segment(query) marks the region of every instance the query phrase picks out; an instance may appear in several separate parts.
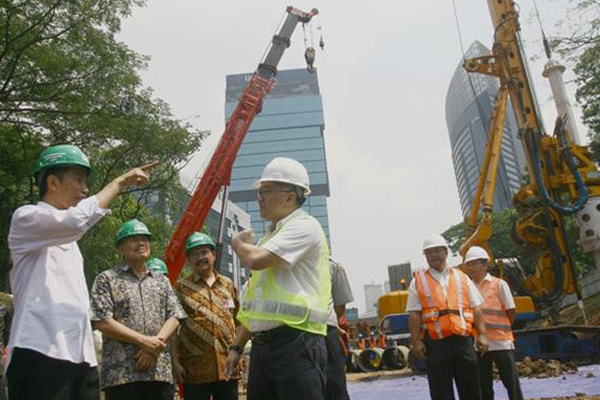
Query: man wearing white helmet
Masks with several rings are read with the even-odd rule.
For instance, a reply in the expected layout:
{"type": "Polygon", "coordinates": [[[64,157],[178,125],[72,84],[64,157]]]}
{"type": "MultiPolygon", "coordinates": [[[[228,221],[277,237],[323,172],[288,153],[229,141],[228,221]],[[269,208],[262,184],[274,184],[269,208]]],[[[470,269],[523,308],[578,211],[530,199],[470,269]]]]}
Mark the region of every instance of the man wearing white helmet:
{"type": "Polygon", "coordinates": [[[502,381],[507,391],[510,400],[522,400],[523,396],[520,385],[514,357],[514,339],[511,326],[515,318],[515,303],[508,284],[504,280],[494,277],[487,272],[490,262],[489,254],[482,248],[475,246],[469,249],[466,255],[464,263],[469,276],[475,283],[483,296],[484,300],[482,311],[489,341],[488,352],[478,357],[481,384],[482,400],[494,400],[493,379],[493,362],[497,367],[502,381]]]}
{"type": "Polygon", "coordinates": [[[477,359],[471,339],[474,325],[480,334],[477,338],[476,348],[484,354],[487,349],[486,331],[481,312],[479,307],[483,302],[481,295],[471,280],[457,268],[447,266],[448,246],[444,238],[439,235],[433,235],[424,241],[423,249],[429,268],[417,270],[410,285],[406,309],[409,314],[409,325],[411,337],[412,351],[417,358],[426,358],[429,387],[432,400],[454,400],[453,380],[456,385],[460,400],[481,400],[479,385],[477,359]]]}
{"type": "Polygon", "coordinates": [[[248,382],[248,400],[321,400],[325,399],[327,354],[325,340],[331,286],[329,268],[329,250],[323,230],[318,221],[300,209],[310,191],[308,173],[302,164],[289,158],[275,158],[265,168],[260,179],[256,183],[260,215],[271,223],[264,237],[254,246],[252,230],[244,231],[233,237],[232,246],[243,265],[253,270],[252,278],[242,298],[242,304],[237,317],[241,325],[228,357],[227,368],[230,374],[236,366],[244,345],[251,333],[253,337],[248,382]]]}

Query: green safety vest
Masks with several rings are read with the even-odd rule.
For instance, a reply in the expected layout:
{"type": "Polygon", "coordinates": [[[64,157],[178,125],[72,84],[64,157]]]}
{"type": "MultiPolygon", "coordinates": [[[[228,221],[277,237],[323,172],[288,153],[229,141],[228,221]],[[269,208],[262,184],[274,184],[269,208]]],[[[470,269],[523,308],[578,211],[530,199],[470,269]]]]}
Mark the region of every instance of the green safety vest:
{"type": "MultiPolygon", "coordinates": [[[[322,237],[322,243],[319,262],[319,292],[310,296],[300,294],[289,291],[279,285],[277,281],[275,271],[276,267],[269,267],[263,270],[253,272],[247,289],[244,295],[241,307],[236,317],[246,329],[250,330],[251,320],[258,320],[279,321],[291,327],[313,333],[326,335],[329,299],[331,292],[331,285],[329,273],[329,250],[325,235],[321,227],[322,237]]],[[[300,215],[288,221],[275,231],[271,237],[276,236],[288,223],[297,218],[313,218],[307,215],[300,215]]],[[[263,237],[258,243],[259,248],[269,240],[263,237]]]]}

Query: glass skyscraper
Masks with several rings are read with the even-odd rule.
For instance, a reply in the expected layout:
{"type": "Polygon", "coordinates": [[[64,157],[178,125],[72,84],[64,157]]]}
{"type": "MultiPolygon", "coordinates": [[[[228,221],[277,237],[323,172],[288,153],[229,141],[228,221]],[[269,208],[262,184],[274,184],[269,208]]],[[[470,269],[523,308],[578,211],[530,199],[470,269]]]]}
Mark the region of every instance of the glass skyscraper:
{"type": "MultiPolygon", "coordinates": [[[[445,101],[447,127],[449,132],[455,174],[463,216],[470,214],[477,187],[481,166],[484,160],[486,148],[489,138],[489,128],[495,97],[499,89],[498,79],[492,76],[470,73],[470,80],[461,60],[451,80],[445,101]]],[[[494,195],[494,211],[501,211],[511,207],[513,194],[519,189],[522,175],[525,171],[525,157],[517,133],[517,126],[514,114],[509,104],[507,112],[498,171],[497,184],[494,195]]],[[[490,50],[476,40],[468,49],[465,57],[469,58],[490,55],[490,50]]]]}
{"type": "MultiPolygon", "coordinates": [[[[268,223],[260,217],[254,182],[259,179],[264,167],[275,157],[286,157],[295,159],[303,164],[308,170],[312,192],[303,207],[308,213],[318,219],[329,239],[329,226],[327,206],[329,187],[324,139],[324,123],[322,99],[319,90],[317,72],[311,73],[304,69],[280,70],[277,75],[277,83],[264,101],[261,113],[256,116],[244,140],[233,167],[229,199],[250,215],[251,223],[257,238],[263,236],[268,223]]],[[[235,108],[242,91],[252,76],[252,72],[226,76],[226,100],[225,111],[227,120],[235,108]]]]}

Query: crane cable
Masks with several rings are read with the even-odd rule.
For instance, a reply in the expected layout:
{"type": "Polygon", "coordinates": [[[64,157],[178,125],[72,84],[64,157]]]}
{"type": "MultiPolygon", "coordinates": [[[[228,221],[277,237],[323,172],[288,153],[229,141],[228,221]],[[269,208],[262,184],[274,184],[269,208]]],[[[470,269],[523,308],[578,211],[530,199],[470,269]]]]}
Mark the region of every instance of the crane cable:
{"type": "MultiPolygon", "coordinates": [[[[490,128],[488,122],[489,122],[484,111],[475,87],[471,74],[467,71],[463,70],[466,75],[470,87],[478,110],[479,118],[484,128],[486,133],[488,133],[488,144],[489,142],[489,136],[490,128]]],[[[456,4],[456,0],[452,0],[452,4],[459,41],[463,63],[463,66],[466,61],[466,53],[464,48],[464,44],[460,25],[458,15],[456,4]]],[[[508,193],[508,188],[504,187],[504,185],[499,185],[501,189],[504,193],[505,198],[509,199],[509,202],[512,198],[512,194],[508,193]]],[[[480,168],[479,172],[481,175],[481,168],[478,164],[479,169],[480,168]]]]}

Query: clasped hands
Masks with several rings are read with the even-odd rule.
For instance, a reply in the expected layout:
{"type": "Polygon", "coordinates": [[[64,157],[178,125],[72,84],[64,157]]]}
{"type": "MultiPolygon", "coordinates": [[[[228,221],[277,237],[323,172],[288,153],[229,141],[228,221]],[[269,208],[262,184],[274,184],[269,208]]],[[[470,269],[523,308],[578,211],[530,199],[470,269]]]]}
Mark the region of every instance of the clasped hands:
{"type": "Polygon", "coordinates": [[[135,369],[139,372],[143,372],[148,370],[153,367],[161,353],[166,349],[166,339],[163,339],[158,336],[144,336],[138,346],[140,349],[134,357],[137,361],[135,369]]]}

